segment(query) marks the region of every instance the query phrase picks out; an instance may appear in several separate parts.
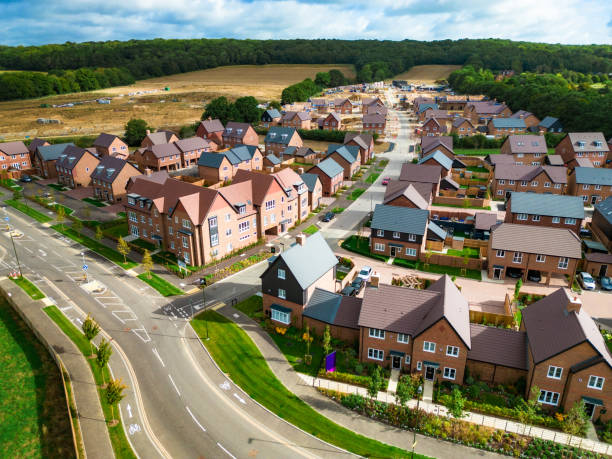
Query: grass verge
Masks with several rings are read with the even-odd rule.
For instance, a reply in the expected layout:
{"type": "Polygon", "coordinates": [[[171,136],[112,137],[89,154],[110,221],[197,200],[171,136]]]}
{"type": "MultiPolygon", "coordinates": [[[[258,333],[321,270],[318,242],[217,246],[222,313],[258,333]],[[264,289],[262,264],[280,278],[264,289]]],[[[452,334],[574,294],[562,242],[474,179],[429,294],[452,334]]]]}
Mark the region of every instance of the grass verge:
{"type": "Polygon", "coordinates": [[[45,298],[45,296],[33,283],[23,276],[15,278],[11,277],[9,278],[22,289],[34,300],[39,300],[45,298]]]}
{"type": "Polygon", "coordinates": [[[370,252],[369,243],[369,239],[366,237],[359,238],[357,235],[352,235],[342,242],[341,247],[352,252],[385,262],[388,262],[389,257],[381,255],[373,254],[370,252]]]}
{"type": "MultiPolygon", "coordinates": [[[[111,377],[108,365],[102,369],[97,364],[94,359],[87,359],[87,356],[91,354],[91,348],[89,343],[83,334],[63,314],[56,306],[48,306],[43,309],[47,314],[77,347],[83,355],[90,367],[96,384],[105,419],[112,419],[111,406],[107,403],[104,390],[100,388],[104,381],[108,382],[111,377]]],[[[136,458],[136,457],[126,437],[118,410],[115,410],[115,417],[118,423],[113,426],[107,425],[113,449],[117,458],[136,458]]]]}
{"type": "MultiPolygon", "coordinates": [[[[246,334],[235,324],[214,311],[205,311],[190,322],[200,338],[205,335],[205,321],[208,321],[210,339],[203,342],[221,369],[225,373],[251,397],[285,420],[320,439],[365,457],[410,457],[409,452],[357,434],[336,424],[318,413],[294,394],[287,390],[271,371],[258,349],[246,334]]],[[[419,459],[425,456],[414,455],[419,459]]]]}
{"type": "Polygon", "coordinates": [[[149,285],[156,290],[165,297],[177,295],[182,295],[184,292],[180,289],[154,273],[150,273],[150,279],[147,273],[143,273],[136,276],[141,280],[149,285]]]}
{"type": "Polygon", "coordinates": [[[319,231],[319,228],[315,225],[310,225],[302,231],[302,232],[306,234],[311,235],[319,231]]]}
{"type": "Polygon", "coordinates": [[[79,417],[74,396],[71,379],[67,371],[62,364],[62,375],[66,389],[66,393],[67,393],[71,419],[75,433],[78,451],[78,458],[86,458],[81,430],[80,426],[79,417]]]}
{"type": "Polygon", "coordinates": [[[101,201],[93,198],[86,197],[88,198],[83,198],[82,201],[89,203],[96,207],[103,207],[107,206],[101,201]]]}
{"type": "Polygon", "coordinates": [[[367,183],[373,184],[378,178],[380,175],[380,173],[373,173],[369,174],[365,181],[367,183]]]}
{"type": "Polygon", "coordinates": [[[336,207],[332,209],[332,212],[336,214],[342,213],[345,209],[346,208],[340,207],[336,207]]]}
{"type": "Polygon", "coordinates": [[[28,206],[21,202],[11,199],[3,201],[8,205],[41,223],[46,223],[52,221],[52,218],[47,215],[28,206]]]}
{"type": "Polygon", "coordinates": [[[356,188],[352,190],[350,195],[346,198],[349,200],[355,200],[365,192],[365,189],[361,188],[356,188]]]}

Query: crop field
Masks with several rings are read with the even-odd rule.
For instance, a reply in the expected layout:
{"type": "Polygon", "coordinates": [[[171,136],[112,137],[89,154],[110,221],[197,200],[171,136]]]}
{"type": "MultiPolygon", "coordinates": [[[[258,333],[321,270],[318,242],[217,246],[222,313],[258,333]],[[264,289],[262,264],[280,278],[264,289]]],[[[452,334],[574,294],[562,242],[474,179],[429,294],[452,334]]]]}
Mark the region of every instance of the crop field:
{"type": "Polygon", "coordinates": [[[213,98],[223,95],[232,98],[251,95],[263,101],[280,98],[282,90],[287,86],[309,77],[314,78],[317,72],[339,69],[349,77],[354,77],[354,68],[349,65],[267,65],[263,66],[228,66],[138,81],[134,85],[109,88],[97,91],[67,94],[36,99],[4,102],[0,103],[0,141],[17,140],[27,137],[89,135],[104,132],[122,134],[126,122],[132,118],[142,118],[155,128],[165,128],[172,129],[199,120],[206,103],[213,98]],[[41,107],[42,104],[54,105],[94,100],[94,101],[68,107],[41,107]],[[97,104],[94,99],[107,96],[113,97],[110,104],[97,104]],[[37,124],[38,118],[59,120],[60,124],[37,124]]]}
{"type": "Polygon", "coordinates": [[[394,77],[393,79],[410,81],[418,83],[432,83],[437,80],[442,79],[446,79],[453,71],[461,68],[461,65],[422,65],[413,67],[408,71],[394,77]]]}

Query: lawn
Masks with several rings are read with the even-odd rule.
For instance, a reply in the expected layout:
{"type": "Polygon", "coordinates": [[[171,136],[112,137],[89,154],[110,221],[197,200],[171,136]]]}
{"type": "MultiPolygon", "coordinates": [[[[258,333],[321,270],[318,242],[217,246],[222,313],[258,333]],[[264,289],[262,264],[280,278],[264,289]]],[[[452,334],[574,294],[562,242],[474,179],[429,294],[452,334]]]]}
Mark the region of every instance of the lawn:
{"type": "Polygon", "coordinates": [[[480,270],[470,269],[466,269],[466,275],[462,274],[462,269],[464,268],[439,265],[431,263],[430,262],[426,268],[424,263],[420,261],[416,261],[396,258],[393,262],[394,265],[426,272],[441,274],[446,274],[450,276],[453,276],[469,278],[481,281],[482,279],[482,274],[480,270]]]}
{"type": "Polygon", "coordinates": [[[382,261],[387,262],[389,257],[383,255],[371,254],[369,244],[369,239],[366,237],[359,238],[358,236],[352,235],[342,242],[341,246],[345,249],[368,257],[382,261]]]}
{"type": "Polygon", "coordinates": [[[490,206],[479,207],[475,206],[454,205],[452,204],[443,204],[433,203],[430,205],[437,207],[448,207],[459,208],[470,209],[487,210],[491,210],[490,206]]]}
{"type": "Polygon", "coordinates": [[[47,215],[28,206],[21,202],[13,200],[14,199],[4,200],[5,203],[41,223],[46,223],[52,221],[52,218],[47,215]]]}
{"type": "Polygon", "coordinates": [[[336,207],[332,209],[332,212],[336,214],[342,213],[345,209],[346,208],[340,207],[336,207]]]}
{"type": "Polygon", "coordinates": [[[53,206],[54,210],[57,212],[60,207],[61,207],[64,209],[65,215],[70,215],[75,212],[74,211],[74,210],[68,207],[61,204],[55,203],[53,206]]]}
{"type": "Polygon", "coordinates": [[[361,188],[356,188],[352,190],[350,195],[346,198],[349,200],[355,200],[365,192],[365,189],[361,188]]]}
{"type": "Polygon", "coordinates": [[[467,169],[465,170],[478,173],[487,173],[490,171],[484,167],[478,166],[469,166],[465,168],[467,169]]]}
{"type": "Polygon", "coordinates": [[[154,273],[150,273],[150,279],[147,273],[143,273],[136,276],[140,279],[149,285],[156,290],[165,297],[177,295],[182,295],[184,292],[180,289],[154,273]]]}
{"type": "Polygon", "coordinates": [[[62,185],[56,183],[54,184],[48,184],[48,186],[58,191],[65,191],[70,189],[62,185]]]}
{"type": "Polygon", "coordinates": [[[294,394],[288,391],[272,372],[254,343],[250,339],[238,326],[214,311],[210,310],[202,313],[190,322],[199,337],[205,336],[206,322],[208,322],[210,339],[203,342],[220,368],[225,373],[251,397],[282,418],[314,436],[359,455],[367,457],[409,457],[409,452],[357,434],[334,423],[318,413],[294,394]]]}
{"type": "Polygon", "coordinates": [[[476,248],[468,247],[464,247],[463,250],[452,249],[448,249],[447,254],[450,255],[459,257],[463,257],[467,255],[470,258],[479,258],[479,250],[476,248]]]}
{"type": "Polygon", "coordinates": [[[45,295],[30,281],[22,276],[17,278],[10,277],[11,280],[21,288],[34,300],[39,300],[45,298],[45,295]]]}
{"type": "Polygon", "coordinates": [[[56,231],[85,246],[97,253],[103,256],[112,262],[127,270],[135,267],[139,264],[128,259],[126,263],[123,258],[125,257],[115,250],[110,248],[99,242],[75,231],[71,228],[57,224],[51,227],[56,231]]]}
{"type": "Polygon", "coordinates": [[[88,198],[83,198],[82,201],[86,202],[95,206],[96,207],[105,207],[106,205],[106,204],[99,200],[92,198],[86,197],[88,198]]]}
{"type": "Polygon", "coordinates": [[[0,179],[0,185],[4,187],[8,188],[14,191],[22,191],[23,189],[16,180],[12,179],[0,179]]]}
{"type": "MultiPolygon", "coordinates": [[[[68,338],[70,338],[85,357],[91,354],[91,349],[89,341],[85,338],[84,334],[71,322],[63,314],[56,306],[48,306],[43,309],[47,314],[58,326],[68,338]]],[[[125,435],[118,409],[115,409],[115,418],[119,422],[113,426],[107,425],[112,446],[117,458],[135,458],[136,457],[125,435]]],[[[109,422],[112,418],[111,406],[106,401],[105,391],[99,387],[103,384],[103,381],[109,381],[111,377],[108,366],[101,369],[94,359],[86,359],[89,365],[98,389],[98,393],[105,418],[109,422]]]]}
{"type": "Polygon", "coordinates": [[[384,168],[389,163],[389,159],[383,159],[379,161],[378,166],[384,168]]]}
{"type": "Polygon", "coordinates": [[[234,306],[235,308],[251,318],[256,319],[263,318],[263,304],[262,297],[255,295],[250,297],[234,306]]]}
{"type": "Polygon", "coordinates": [[[127,221],[123,221],[114,226],[109,227],[104,229],[103,232],[108,234],[112,236],[117,239],[121,236],[121,237],[125,237],[129,235],[129,229],[127,221]]]}
{"type": "Polygon", "coordinates": [[[310,225],[302,231],[302,232],[306,234],[311,235],[319,231],[319,228],[315,225],[310,225]]]}
{"type": "Polygon", "coordinates": [[[373,173],[369,174],[365,181],[367,183],[373,184],[378,178],[380,175],[380,173],[373,173]]]}
{"type": "Polygon", "coordinates": [[[6,458],[23,457],[75,457],[69,414],[58,368],[46,349],[38,340],[26,324],[6,301],[2,298],[0,304],[0,457],[6,458]]]}

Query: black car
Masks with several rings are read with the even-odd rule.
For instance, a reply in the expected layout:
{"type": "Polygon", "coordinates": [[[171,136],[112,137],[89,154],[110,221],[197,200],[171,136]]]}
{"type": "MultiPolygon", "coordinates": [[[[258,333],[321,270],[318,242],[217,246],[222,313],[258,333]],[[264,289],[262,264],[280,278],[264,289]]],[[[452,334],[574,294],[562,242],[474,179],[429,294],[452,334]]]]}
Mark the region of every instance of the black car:
{"type": "Polygon", "coordinates": [[[26,183],[32,182],[32,178],[28,175],[22,175],[22,177],[20,179],[21,182],[26,183]]]}
{"type": "Polygon", "coordinates": [[[527,279],[530,281],[538,283],[541,281],[541,275],[540,271],[534,270],[529,270],[527,275],[527,279]]]}
{"type": "Polygon", "coordinates": [[[362,290],[365,285],[365,283],[363,279],[359,277],[355,278],[350,285],[351,285],[351,287],[355,288],[357,293],[358,293],[362,290]]]}
{"type": "Polygon", "coordinates": [[[522,272],[520,269],[514,268],[507,268],[506,273],[509,277],[513,278],[517,278],[517,279],[522,277],[522,272]]]}
{"type": "Polygon", "coordinates": [[[581,238],[588,238],[592,237],[592,231],[586,228],[581,228],[580,230],[580,234],[579,234],[581,238]]]}
{"type": "Polygon", "coordinates": [[[341,294],[344,296],[356,296],[358,292],[356,288],[351,285],[348,285],[342,289],[341,294]]]}
{"type": "Polygon", "coordinates": [[[327,212],[324,216],[322,220],[324,222],[329,222],[335,217],[335,213],[333,212],[327,212]]]}

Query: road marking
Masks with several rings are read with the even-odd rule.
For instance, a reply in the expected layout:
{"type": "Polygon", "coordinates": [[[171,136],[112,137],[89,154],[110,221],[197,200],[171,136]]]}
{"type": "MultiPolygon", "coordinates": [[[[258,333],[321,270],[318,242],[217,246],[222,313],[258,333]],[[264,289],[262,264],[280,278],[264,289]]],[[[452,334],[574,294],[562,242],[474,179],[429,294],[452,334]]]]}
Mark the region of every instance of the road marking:
{"type": "Polygon", "coordinates": [[[140,328],[138,329],[132,329],[131,331],[135,333],[144,343],[150,342],[151,340],[147,332],[144,328],[140,328]],[[145,335],[144,336],[140,334],[142,333],[145,335]]]}
{"type": "Polygon", "coordinates": [[[181,395],[179,390],[170,374],[168,376],[171,382],[174,387],[174,388],[179,396],[181,395]]]}
{"type": "Polygon", "coordinates": [[[206,432],[206,430],[200,423],[196,418],[192,412],[191,411],[189,407],[186,407],[186,409],[196,424],[205,432],[206,432]]]}
{"type": "Polygon", "coordinates": [[[152,348],[152,351],[158,359],[162,365],[164,368],[165,366],[165,365],[158,352],[156,349],[157,348],[152,348]]]}
{"type": "Polygon", "coordinates": [[[236,459],[237,458],[233,455],[225,448],[218,442],[217,441],[217,445],[229,456],[234,459],[236,459]]]}
{"type": "Polygon", "coordinates": [[[229,381],[226,380],[226,381],[219,385],[221,389],[225,390],[229,390],[230,389],[230,385],[229,381]]]}
{"type": "Polygon", "coordinates": [[[134,433],[142,431],[141,430],[141,426],[140,428],[139,424],[130,424],[128,431],[131,437],[132,435],[133,437],[134,433]]]}
{"type": "Polygon", "coordinates": [[[68,307],[60,308],[60,309],[62,312],[72,309],[72,306],[66,306],[68,307]]]}
{"type": "Polygon", "coordinates": [[[234,397],[238,399],[242,404],[246,404],[246,401],[242,398],[236,393],[233,393],[234,397]]]}
{"type": "Polygon", "coordinates": [[[128,403],[126,408],[128,412],[129,418],[132,418],[133,417],[131,407],[129,403],[128,403]]]}

